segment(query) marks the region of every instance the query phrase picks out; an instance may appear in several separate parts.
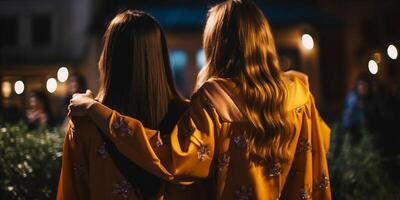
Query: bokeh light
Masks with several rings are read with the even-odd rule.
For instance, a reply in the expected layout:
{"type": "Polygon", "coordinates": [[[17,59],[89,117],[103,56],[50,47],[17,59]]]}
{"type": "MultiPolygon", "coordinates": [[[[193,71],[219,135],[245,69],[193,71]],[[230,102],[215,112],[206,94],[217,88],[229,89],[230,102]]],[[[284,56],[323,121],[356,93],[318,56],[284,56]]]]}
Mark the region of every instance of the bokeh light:
{"type": "Polygon", "coordinates": [[[57,87],[57,82],[55,78],[49,78],[46,83],[46,87],[48,92],[52,93],[56,91],[57,87]]]}
{"type": "Polygon", "coordinates": [[[16,94],[18,94],[18,95],[23,93],[25,88],[23,81],[22,81],[18,80],[20,81],[15,82],[14,87],[14,91],[15,89],[16,94]]]}
{"type": "Polygon", "coordinates": [[[205,65],[206,61],[205,54],[203,49],[199,49],[196,54],[196,64],[199,70],[203,68],[205,65]]]}
{"type": "Polygon", "coordinates": [[[309,34],[303,34],[302,37],[302,43],[305,49],[310,50],[312,50],[314,46],[314,41],[311,35],[309,34]]]}
{"type": "Polygon", "coordinates": [[[173,70],[184,70],[188,62],[188,57],[187,53],[183,50],[172,50],[170,54],[170,58],[173,70]]]}
{"type": "Polygon", "coordinates": [[[58,81],[63,82],[64,82],[68,79],[69,75],[69,72],[67,68],[66,67],[62,67],[58,69],[57,73],[57,77],[58,81]]]}
{"type": "Polygon", "coordinates": [[[389,45],[387,49],[387,53],[390,58],[394,60],[397,59],[398,55],[398,51],[396,47],[393,45],[389,45]]]}
{"type": "Polygon", "coordinates": [[[375,62],[377,61],[371,60],[368,62],[368,68],[370,73],[374,75],[378,73],[378,64],[375,62]]]}
{"type": "Polygon", "coordinates": [[[6,98],[9,98],[11,96],[12,90],[12,86],[10,82],[6,81],[5,80],[2,84],[1,90],[2,92],[2,96],[6,98]]]}

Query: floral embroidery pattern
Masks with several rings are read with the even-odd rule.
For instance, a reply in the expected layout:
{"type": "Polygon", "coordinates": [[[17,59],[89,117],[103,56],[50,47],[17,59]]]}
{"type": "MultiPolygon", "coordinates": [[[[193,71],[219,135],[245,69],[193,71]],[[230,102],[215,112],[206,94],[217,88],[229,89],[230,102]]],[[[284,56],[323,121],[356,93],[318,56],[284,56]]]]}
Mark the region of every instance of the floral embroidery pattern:
{"type": "Polygon", "coordinates": [[[107,156],[107,152],[105,146],[106,144],[104,143],[100,145],[96,150],[97,155],[103,158],[106,158],[107,156]]]}
{"type": "Polygon", "coordinates": [[[72,168],[75,175],[81,175],[84,171],[84,166],[81,164],[77,163],[73,163],[72,168]]]}
{"type": "Polygon", "coordinates": [[[200,161],[204,161],[208,155],[209,155],[210,151],[206,146],[202,146],[198,149],[197,156],[198,154],[198,158],[200,161]]]}
{"type": "Polygon", "coordinates": [[[312,149],[312,147],[309,141],[299,141],[298,147],[297,148],[296,153],[301,153],[305,152],[313,150],[312,149]]]}
{"type": "Polygon", "coordinates": [[[252,199],[253,195],[253,189],[252,187],[248,187],[243,185],[241,186],[240,187],[240,188],[235,191],[235,199],[240,200],[248,200],[252,199]]]}
{"type": "Polygon", "coordinates": [[[309,185],[308,187],[304,189],[300,189],[300,198],[303,200],[311,199],[312,190],[311,189],[309,185]]]}
{"type": "Polygon", "coordinates": [[[245,133],[242,135],[234,136],[233,141],[237,147],[242,148],[247,148],[248,142],[247,134],[245,133]]]}
{"type": "Polygon", "coordinates": [[[228,157],[227,153],[223,153],[218,159],[218,167],[219,171],[222,171],[227,165],[228,167],[229,161],[229,155],[228,157]]]}
{"type": "Polygon", "coordinates": [[[114,122],[113,127],[117,132],[120,136],[125,136],[127,134],[131,134],[131,132],[126,121],[125,121],[123,117],[118,117],[118,119],[114,122]]]}
{"type": "Polygon", "coordinates": [[[159,139],[156,143],[157,148],[158,147],[162,147],[164,145],[162,141],[160,140],[159,139]]]}
{"type": "Polygon", "coordinates": [[[131,189],[131,185],[125,180],[122,181],[122,182],[118,184],[114,184],[114,188],[112,192],[112,193],[120,196],[124,198],[128,198],[129,192],[130,187],[131,189]]]}
{"type": "Polygon", "coordinates": [[[268,176],[273,177],[281,175],[282,171],[281,165],[278,163],[274,163],[271,167],[268,173],[268,176]]]}
{"type": "Polygon", "coordinates": [[[318,181],[316,185],[318,189],[327,189],[329,185],[329,180],[327,176],[323,175],[321,179],[318,181]]]}

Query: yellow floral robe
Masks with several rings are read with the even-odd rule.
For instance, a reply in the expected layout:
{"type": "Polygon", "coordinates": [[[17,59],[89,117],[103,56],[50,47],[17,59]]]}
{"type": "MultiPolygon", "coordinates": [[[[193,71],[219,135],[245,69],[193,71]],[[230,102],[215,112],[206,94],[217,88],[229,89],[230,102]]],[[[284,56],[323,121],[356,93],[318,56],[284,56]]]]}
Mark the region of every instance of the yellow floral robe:
{"type": "MultiPolygon", "coordinates": [[[[292,157],[288,163],[274,163],[267,161],[255,161],[249,158],[247,133],[252,130],[250,124],[240,111],[241,104],[240,93],[233,82],[226,79],[214,79],[207,82],[201,87],[192,100],[189,110],[182,117],[168,138],[161,138],[158,131],[145,128],[140,121],[120,114],[107,108],[100,104],[93,104],[91,111],[96,117],[92,116],[96,123],[107,130],[107,134],[125,156],[150,172],[171,182],[176,183],[196,194],[192,199],[306,199],[327,200],[331,199],[328,168],[326,155],[329,147],[330,137],[330,130],[318,114],[313,97],[309,91],[308,86],[297,77],[291,76],[286,80],[289,94],[288,112],[295,127],[293,131],[294,138],[290,145],[292,157]]],[[[178,197],[181,193],[175,187],[165,188],[165,199],[183,199],[178,197]]]]}
{"type": "Polygon", "coordinates": [[[69,127],[65,137],[63,154],[62,167],[59,184],[57,198],[59,200],[87,200],[91,199],[95,200],[140,199],[140,194],[123,176],[116,167],[106,150],[105,145],[100,134],[92,121],[88,118],[81,118],[75,118],[69,122],[69,127]]]}

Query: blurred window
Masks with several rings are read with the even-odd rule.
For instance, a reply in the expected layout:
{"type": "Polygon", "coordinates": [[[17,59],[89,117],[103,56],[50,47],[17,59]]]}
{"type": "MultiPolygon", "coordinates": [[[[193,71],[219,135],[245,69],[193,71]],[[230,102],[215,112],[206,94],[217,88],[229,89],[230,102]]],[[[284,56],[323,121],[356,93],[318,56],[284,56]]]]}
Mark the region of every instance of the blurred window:
{"type": "Polygon", "coordinates": [[[187,53],[183,50],[182,50],[178,49],[180,50],[175,50],[171,51],[170,56],[171,64],[174,71],[177,70],[183,70],[185,69],[187,65],[188,59],[187,53]]]}
{"type": "Polygon", "coordinates": [[[17,17],[7,16],[1,16],[0,19],[0,25],[1,29],[0,34],[0,46],[13,46],[17,45],[18,41],[18,21],[17,17]]]}
{"type": "Polygon", "coordinates": [[[32,42],[34,46],[48,46],[51,44],[52,38],[52,26],[51,19],[50,15],[42,14],[41,15],[37,15],[33,17],[32,22],[32,42]]]}
{"type": "Polygon", "coordinates": [[[205,58],[205,54],[203,49],[199,49],[196,54],[196,64],[198,69],[201,70],[205,65],[206,60],[205,58]]]}
{"type": "Polygon", "coordinates": [[[176,85],[177,85],[178,89],[182,92],[186,91],[186,70],[188,62],[188,56],[186,52],[184,50],[180,49],[175,49],[170,52],[170,57],[171,65],[176,85]]]}

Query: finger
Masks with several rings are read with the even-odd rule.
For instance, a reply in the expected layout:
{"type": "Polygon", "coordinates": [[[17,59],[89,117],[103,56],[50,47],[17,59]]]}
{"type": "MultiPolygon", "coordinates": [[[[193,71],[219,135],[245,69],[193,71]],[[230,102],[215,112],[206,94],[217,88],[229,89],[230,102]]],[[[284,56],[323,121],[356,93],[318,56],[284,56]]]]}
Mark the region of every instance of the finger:
{"type": "Polygon", "coordinates": [[[77,97],[81,95],[85,95],[85,93],[75,93],[72,95],[72,99],[73,98],[77,97]]]}
{"type": "Polygon", "coordinates": [[[67,111],[68,111],[67,116],[70,117],[71,117],[71,109],[69,104],[67,111]]]}
{"type": "Polygon", "coordinates": [[[94,95],[92,91],[88,89],[87,89],[85,94],[92,98],[94,98],[94,95]]]}

